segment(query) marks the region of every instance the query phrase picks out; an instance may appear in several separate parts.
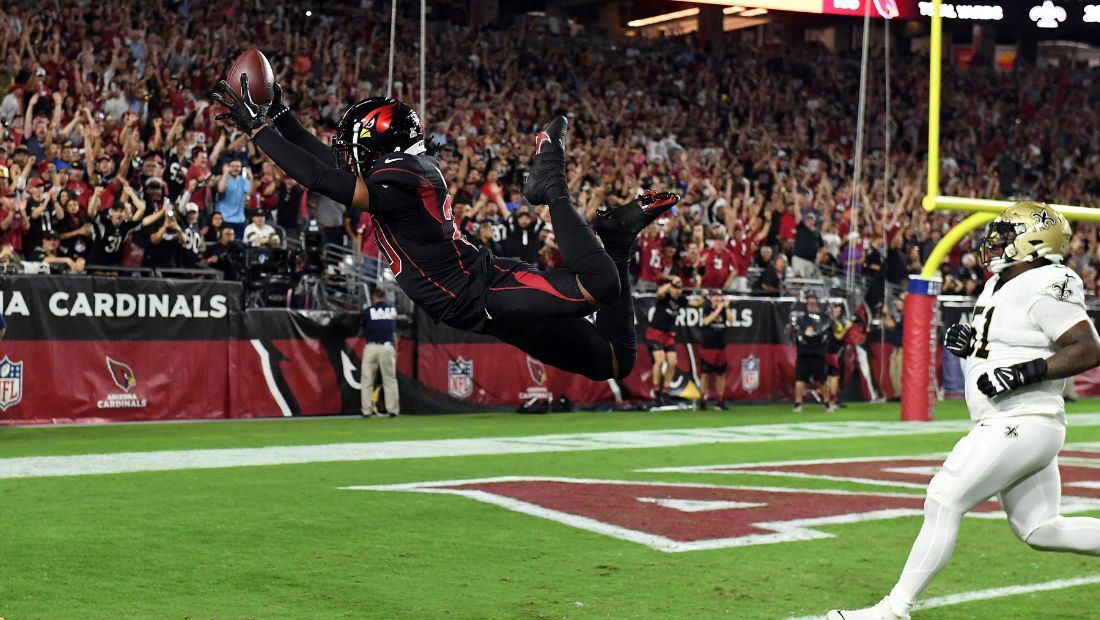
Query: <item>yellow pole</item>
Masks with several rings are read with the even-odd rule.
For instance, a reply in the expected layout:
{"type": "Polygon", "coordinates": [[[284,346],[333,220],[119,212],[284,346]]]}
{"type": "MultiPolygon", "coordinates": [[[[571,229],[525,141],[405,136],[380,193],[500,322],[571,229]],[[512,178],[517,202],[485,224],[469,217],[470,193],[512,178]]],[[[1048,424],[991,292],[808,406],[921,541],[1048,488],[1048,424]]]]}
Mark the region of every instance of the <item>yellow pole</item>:
{"type": "Polygon", "coordinates": [[[950,250],[966,235],[994,220],[998,213],[978,212],[972,214],[951,229],[934,248],[923,267],[920,276],[924,279],[932,279],[938,276],[940,267],[950,250]]]}
{"type": "Polygon", "coordinates": [[[941,88],[942,32],[941,0],[933,0],[933,14],[931,22],[930,45],[929,104],[927,174],[927,196],[939,196],[939,165],[941,88]]]}

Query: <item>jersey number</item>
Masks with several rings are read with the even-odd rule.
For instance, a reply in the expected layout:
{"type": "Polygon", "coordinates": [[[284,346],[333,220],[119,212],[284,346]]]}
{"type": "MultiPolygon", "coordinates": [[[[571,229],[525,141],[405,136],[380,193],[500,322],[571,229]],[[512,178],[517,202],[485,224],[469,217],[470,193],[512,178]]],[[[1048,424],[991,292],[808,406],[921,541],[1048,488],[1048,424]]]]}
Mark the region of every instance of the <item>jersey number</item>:
{"type": "Polygon", "coordinates": [[[443,226],[443,232],[453,241],[460,241],[471,247],[474,247],[465,237],[454,220],[452,201],[452,197],[449,193],[444,201],[442,208],[443,226]]]}
{"type": "Polygon", "coordinates": [[[459,240],[463,237],[454,221],[452,201],[452,197],[448,194],[443,204],[442,211],[442,215],[444,222],[444,233],[450,236],[451,240],[459,240]],[[450,231],[446,230],[450,227],[450,231]]]}
{"type": "Polygon", "coordinates": [[[652,249],[649,262],[649,266],[654,269],[660,269],[662,266],[662,254],[661,250],[652,249]]]}
{"type": "Polygon", "coordinates": [[[974,316],[972,322],[974,343],[974,356],[981,359],[987,359],[989,354],[989,332],[993,317],[994,307],[992,306],[986,307],[978,306],[974,308],[974,316]]]}

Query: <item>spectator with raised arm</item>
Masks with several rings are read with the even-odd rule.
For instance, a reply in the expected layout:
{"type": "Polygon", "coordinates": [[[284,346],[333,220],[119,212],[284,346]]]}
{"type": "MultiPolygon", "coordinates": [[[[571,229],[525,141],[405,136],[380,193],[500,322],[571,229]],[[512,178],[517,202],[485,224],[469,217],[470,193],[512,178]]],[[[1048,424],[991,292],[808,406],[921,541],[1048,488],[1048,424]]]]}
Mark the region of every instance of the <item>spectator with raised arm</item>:
{"type": "Polygon", "coordinates": [[[238,238],[243,238],[246,225],[245,212],[245,202],[251,190],[251,183],[248,179],[240,161],[235,159],[221,166],[221,173],[217,182],[217,188],[220,198],[215,206],[215,210],[222,215],[225,224],[233,228],[238,238]]]}

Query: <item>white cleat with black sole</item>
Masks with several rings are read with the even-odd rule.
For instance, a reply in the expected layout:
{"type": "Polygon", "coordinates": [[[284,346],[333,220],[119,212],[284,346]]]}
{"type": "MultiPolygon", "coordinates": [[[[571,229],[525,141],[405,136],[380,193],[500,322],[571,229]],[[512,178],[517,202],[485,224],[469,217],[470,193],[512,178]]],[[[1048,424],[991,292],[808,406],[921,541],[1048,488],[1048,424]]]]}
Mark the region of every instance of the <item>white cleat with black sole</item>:
{"type": "Polygon", "coordinates": [[[831,610],[826,616],[826,620],[910,620],[910,616],[907,613],[899,615],[892,608],[890,604],[889,597],[886,597],[877,604],[872,607],[858,610],[831,610]]]}

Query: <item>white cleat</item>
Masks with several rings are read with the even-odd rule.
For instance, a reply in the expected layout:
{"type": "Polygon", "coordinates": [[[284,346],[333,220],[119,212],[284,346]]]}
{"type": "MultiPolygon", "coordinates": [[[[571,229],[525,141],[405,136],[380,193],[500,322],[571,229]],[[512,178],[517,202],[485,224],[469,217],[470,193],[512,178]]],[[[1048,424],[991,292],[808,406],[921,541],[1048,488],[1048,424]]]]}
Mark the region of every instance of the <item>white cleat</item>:
{"type": "Polygon", "coordinates": [[[890,605],[889,597],[886,597],[877,604],[872,607],[858,610],[831,610],[826,616],[826,620],[910,620],[909,614],[896,614],[890,605]]]}

